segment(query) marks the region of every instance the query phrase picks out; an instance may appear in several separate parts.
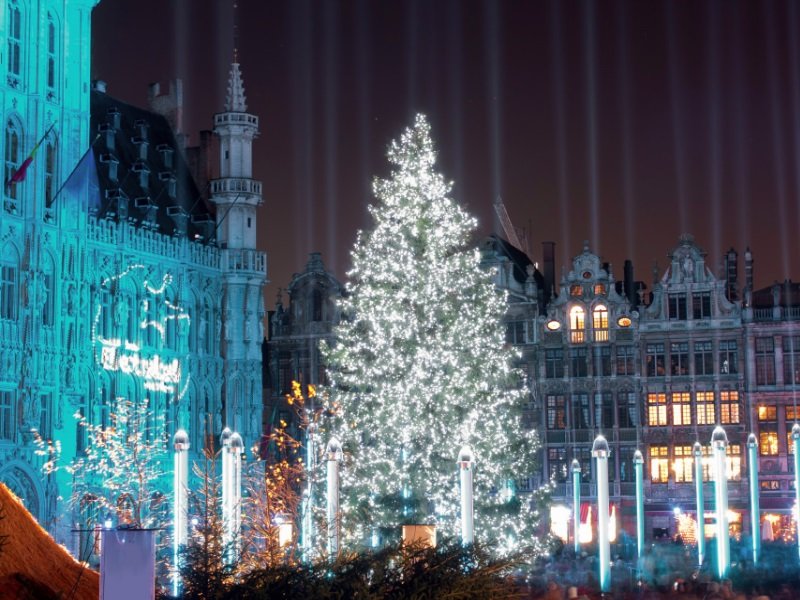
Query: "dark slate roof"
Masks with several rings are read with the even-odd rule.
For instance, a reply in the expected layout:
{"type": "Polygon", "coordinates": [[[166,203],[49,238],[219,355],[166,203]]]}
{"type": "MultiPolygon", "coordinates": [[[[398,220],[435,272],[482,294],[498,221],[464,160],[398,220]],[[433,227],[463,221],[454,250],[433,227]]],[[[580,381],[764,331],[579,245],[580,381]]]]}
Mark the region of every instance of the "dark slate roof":
{"type": "Polygon", "coordinates": [[[214,208],[205,198],[205,191],[198,190],[181,150],[166,119],[161,115],[125,103],[94,89],[91,93],[91,121],[93,148],[101,196],[98,216],[119,220],[125,217],[136,225],[153,228],[166,235],[178,234],[179,215],[184,211],[186,215],[186,234],[191,239],[211,240],[214,233],[214,208]],[[115,160],[117,164],[116,178],[112,173],[115,160]],[[146,152],[142,152],[142,142],[146,142],[146,152]],[[144,182],[141,172],[148,172],[144,182]],[[165,156],[171,154],[171,165],[165,156]]]}
{"type": "Polygon", "coordinates": [[[787,280],[781,283],[777,282],[771,286],[760,289],[753,292],[752,302],[753,308],[770,308],[774,306],[773,288],[778,287],[779,291],[778,304],[783,307],[787,307],[800,306],[800,284],[787,280]]]}
{"type": "MultiPolygon", "coordinates": [[[[490,234],[483,243],[490,246],[499,254],[506,256],[514,264],[513,274],[516,281],[524,284],[527,280],[527,267],[533,264],[530,258],[523,252],[496,234],[490,234]]],[[[544,285],[544,278],[537,268],[534,271],[534,279],[539,289],[543,289],[544,285]]]]}

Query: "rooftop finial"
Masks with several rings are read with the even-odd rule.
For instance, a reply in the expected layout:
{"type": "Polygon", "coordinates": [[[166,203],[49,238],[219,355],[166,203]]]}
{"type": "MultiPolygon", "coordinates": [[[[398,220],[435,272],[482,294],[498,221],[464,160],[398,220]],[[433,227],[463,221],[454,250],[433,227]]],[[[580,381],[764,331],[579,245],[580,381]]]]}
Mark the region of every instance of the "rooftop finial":
{"type": "Polygon", "coordinates": [[[231,66],[227,91],[227,96],[225,106],[225,110],[229,112],[246,112],[247,108],[246,103],[245,91],[239,64],[235,61],[231,66]]]}
{"type": "Polygon", "coordinates": [[[233,64],[239,64],[238,53],[239,37],[238,24],[238,0],[233,0],[233,64]]]}

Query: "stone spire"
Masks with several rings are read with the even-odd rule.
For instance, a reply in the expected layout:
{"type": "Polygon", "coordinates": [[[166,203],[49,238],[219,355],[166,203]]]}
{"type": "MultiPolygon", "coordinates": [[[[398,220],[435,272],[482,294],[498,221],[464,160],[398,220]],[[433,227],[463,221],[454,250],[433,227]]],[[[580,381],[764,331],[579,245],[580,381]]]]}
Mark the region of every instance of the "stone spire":
{"type": "Polygon", "coordinates": [[[226,112],[247,112],[246,100],[240,66],[238,62],[232,62],[228,83],[225,107],[226,112]]]}

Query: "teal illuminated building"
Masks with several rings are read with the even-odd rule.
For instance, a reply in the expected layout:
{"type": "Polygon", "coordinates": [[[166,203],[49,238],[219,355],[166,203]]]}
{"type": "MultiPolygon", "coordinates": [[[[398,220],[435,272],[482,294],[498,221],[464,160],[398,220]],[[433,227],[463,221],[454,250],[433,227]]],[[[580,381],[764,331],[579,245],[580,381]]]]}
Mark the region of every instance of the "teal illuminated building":
{"type": "MultiPolygon", "coordinates": [[[[153,112],[121,103],[90,82],[91,12],[98,0],[0,0],[0,95],[4,132],[0,139],[5,182],[17,171],[46,132],[23,181],[4,187],[0,215],[0,477],[62,542],[70,543],[69,530],[78,520],[67,501],[72,493],[66,472],[43,476],[34,431],[61,444],[61,462],[69,462],[88,442],[75,414],[101,424],[107,420],[109,401],[121,397],[137,403],[147,399],[171,436],[180,426],[189,432],[192,453],[204,447],[227,426],[241,433],[247,446],[257,443],[262,431],[262,288],[266,281],[266,255],[256,249],[256,212],[261,200],[261,183],[253,179],[251,150],[259,119],[248,113],[238,63],[231,66],[226,105],[213,119],[220,160],[213,173],[198,173],[190,167],[193,150],[177,141],[173,129],[177,95],[152,97],[153,112]]],[[[165,470],[161,492],[169,494],[171,462],[164,459],[165,470]]]]}

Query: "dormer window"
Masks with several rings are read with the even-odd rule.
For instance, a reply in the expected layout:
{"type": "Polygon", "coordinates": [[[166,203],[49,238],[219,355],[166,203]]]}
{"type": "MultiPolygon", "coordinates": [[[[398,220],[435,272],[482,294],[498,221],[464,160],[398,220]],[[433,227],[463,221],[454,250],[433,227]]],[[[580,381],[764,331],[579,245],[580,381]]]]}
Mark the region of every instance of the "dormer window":
{"type": "Polygon", "coordinates": [[[570,311],[570,341],[573,343],[583,343],[585,340],[585,312],[583,308],[579,306],[574,306],[570,311]]]}
{"type": "Polygon", "coordinates": [[[606,342],[609,340],[608,321],[608,308],[604,305],[600,304],[595,307],[593,311],[593,319],[592,323],[593,327],[593,336],[595,342],[606,342]]]}
{"type": "Polygon", "coordinates": [[[156,150],[160,153],[163,165],[165,168],[170,169],[173,167],[173,149],[167,144],[159,144],[156,150]]]}
{"type": "Polygon", "coordinates": [[[598,283],[594,285],[594,294],[600,296],[605,295],[606,293],[606,286],[603,284],[598,283]]]}
{"type": "Polygon", "coordinates": [[[575,296],[581,296],[583,293],[583,289],[581,285],[574,285],[570,286],[570,295],[575,296]]]}

